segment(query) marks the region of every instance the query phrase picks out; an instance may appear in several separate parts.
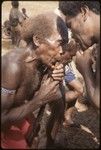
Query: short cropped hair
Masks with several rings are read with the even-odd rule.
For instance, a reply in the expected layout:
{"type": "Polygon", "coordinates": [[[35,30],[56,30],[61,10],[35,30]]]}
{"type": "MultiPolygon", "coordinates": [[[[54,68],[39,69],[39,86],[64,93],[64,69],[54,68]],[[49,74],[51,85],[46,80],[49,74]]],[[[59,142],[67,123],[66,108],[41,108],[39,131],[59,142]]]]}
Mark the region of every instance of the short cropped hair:
{"type": "Polygon", "coordinates": [[[77,14],[81,12],[81,8],[83,8],[87,6],[90,10],[97,14],[100,14],[100,3],[97,1],[59,1],[59,8],[63,13],[65,15],[69,15],[73,17],[77,15],[79,15],[77,14]]]}

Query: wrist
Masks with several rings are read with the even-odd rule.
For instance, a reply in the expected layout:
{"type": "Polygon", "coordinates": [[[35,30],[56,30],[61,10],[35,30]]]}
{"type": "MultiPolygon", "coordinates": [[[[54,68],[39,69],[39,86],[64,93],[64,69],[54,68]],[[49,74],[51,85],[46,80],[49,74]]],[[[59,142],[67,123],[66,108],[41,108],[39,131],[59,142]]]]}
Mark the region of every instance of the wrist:
{"type": "Polygon", "coordinates": [[[40,96],[39,95],[35,95],[33,99],[31,101],[30,106],[31,108],[34,104],[35,109],[36,109],[42,106],[43,104],[43,102],[40,96]]]}

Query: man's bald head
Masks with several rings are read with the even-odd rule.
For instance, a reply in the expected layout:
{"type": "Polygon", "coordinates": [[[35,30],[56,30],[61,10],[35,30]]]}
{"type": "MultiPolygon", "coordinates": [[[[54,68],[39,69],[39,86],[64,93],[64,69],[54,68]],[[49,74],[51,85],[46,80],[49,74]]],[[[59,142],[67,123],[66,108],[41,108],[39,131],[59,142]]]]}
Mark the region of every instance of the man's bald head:
{"type": "Polygon", "coordinates": [[[51,36],[53,33],[54,31],[55,33],[56,29],[63,38],[63,34],[65,34],[65,36],[68,36],[67,28],[63,20],[58,16],[54,13],[52,12],[48,12],[46,13],[40,14],[35,17],[30,18],[25,21],[22,27],[21,33],[22,39],[24,39],[27,43],[28,44],[32,43],[33,41],[33,36],[36,36],[39,40],[40,38],[40,42],[44,42],[45,40],[46,39],[50,37],[51,37],[51,36]]]}

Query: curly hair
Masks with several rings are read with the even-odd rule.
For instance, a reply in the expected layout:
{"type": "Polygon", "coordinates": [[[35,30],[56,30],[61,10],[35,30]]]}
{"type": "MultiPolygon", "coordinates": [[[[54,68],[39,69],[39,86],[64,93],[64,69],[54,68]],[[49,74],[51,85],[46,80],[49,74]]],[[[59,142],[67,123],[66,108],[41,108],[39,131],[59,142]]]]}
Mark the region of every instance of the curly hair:
{"type": "Polygon", "coordinates": [[[97,14],[100,14],[100,5],[99,1],[59,1],[59,8],[63,13],[65,15],[75,16],[79,13],[81,12],[81,8],[83,8],[87,6],[90,10],[97,14]]]}
{"type": "Polygon", "coordinates": [[[21,34],[22,39],[26,41],[28,45],[29,44],[33,42],[33,36],[37,36],[37,37],[40,41],[41,42],[45,41],[45,39],[51,37],[51,36],[56,28],[60,34],[62,34],[60,28],[64,28],[64,26],[66,26],[62,19],[59,20],[57,15],[52,12],[48,12],[46,13],[40,14],[35,17],[30,18],[25,21],[22,27],[21,34]]]}

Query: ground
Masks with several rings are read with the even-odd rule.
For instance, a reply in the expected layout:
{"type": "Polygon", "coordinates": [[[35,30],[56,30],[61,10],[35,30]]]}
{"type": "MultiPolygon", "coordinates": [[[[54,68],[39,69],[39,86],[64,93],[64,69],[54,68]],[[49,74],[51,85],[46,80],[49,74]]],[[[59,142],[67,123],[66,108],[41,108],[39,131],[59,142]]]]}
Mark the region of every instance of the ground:
{"type": "MultiPolygon", "coordinates": [[[[76,105],[77,109],[78,107],[78,112],[75,117],[75,122],[81,125],[79,126],[81,127],[72,127],[64,128],[63,126],[61,132],[60,130],[56,138],[56,141],[57,145],[61,145],[63,147],[61,148],[76,149],[98,149],[99,147],[99,139],[100,141],[99,132],[99,117],[98,115],[92,106],[88,106],[87,109],[83,109],[83,108],[78,102],[76,105]]],[[[30,17],[31,16],[36,15],[39,13],[40,13],[44,11],[57,9],[58,3],[57,1],[28,1],[26,2],[20,1],[20,10],[24,7],[26,8],[28,16],[30,17]]],[[[38,147],[41,149],[41,148],[45,148],[45,125],[49,114],[45,113],[47,112],[47,107],[45,110],[44,116],[41,123],[41,130],[39,134],[40,140],[38,147]]],[[[9,12],[11,7],[10,1],[6,1],[2,3],[2,25],[4,21],[8,19],[9,12]]],[[[15,47],[11,45],[11,40],[9,39],[3,39],[2,42],[2,49],[1,54],[3,55],[8,52],[15,47]]],[[[77,77],[78,75],[80,76],[76,69],[77,77]]]]}

